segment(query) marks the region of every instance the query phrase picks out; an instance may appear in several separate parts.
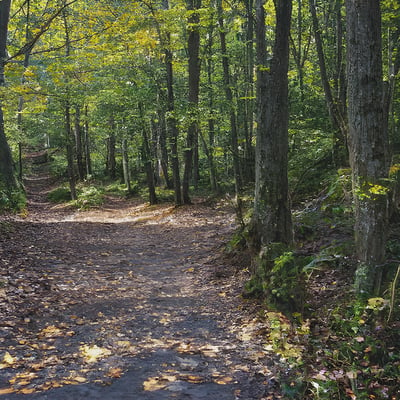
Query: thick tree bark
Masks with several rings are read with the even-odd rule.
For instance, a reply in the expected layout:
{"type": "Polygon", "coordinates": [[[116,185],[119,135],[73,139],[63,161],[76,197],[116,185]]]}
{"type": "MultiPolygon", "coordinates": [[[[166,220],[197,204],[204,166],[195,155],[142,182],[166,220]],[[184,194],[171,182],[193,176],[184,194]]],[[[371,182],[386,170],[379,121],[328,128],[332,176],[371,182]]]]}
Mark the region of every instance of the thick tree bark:
{"type": "Polygon", "coordinates": [[[200,44],[199,21],[199,15],[196,11],[201,7],[201,0],[188,0],[187,5],[187,10],[192,12],[188,19],[189,32],[188,33],[188,50],[189,58],[188,62],[189,92],[188,96],[190,124],[187,133],[185,155],[185,161],[184,174],[182,182],[182,197],[184,204],[190,204],[191,202],[189,191],[191,174],[192,176],[193,160],[196,146],[198,142],[198,112],[200,73],[200,65],[199,52],[200,44]]]}
{"type": "Polygon", "coordinates": [[[374,286],[379,279],[379,267],[385,261],[385,248],[387,228],[387,191],[385,185],[385,180],[388,176],[388,164],[387,149],[388,145],[387,124],[387,117],[384,106],[381,43],[381,23],[380,0],[346,0],[347,36],[348,101],[349,137],[350,162],[352,170],[353,187],[355,202],[355,239],[357,255],[360,263],[356,275],[356,287],[359,293],[368,295],[372,294],[374,286]]]}
{"type": "Polygon", "coordinates": [[[276,0],[276,23],[275,40],[272,59],[269,68],[267,66],[264,0],[257,0],[256,9],[257,27],[256,31],[257,49],[257,63],[259,67],[257,73],[257,133],[256,156],[256,179],[254,209],[250,230],[253,241],[252,245],[256,250],[273,242],[291,244],[293,239],[290,204],[288,193],[287,161],[288,149],[288,74],[289,52],[289,36],[292,4],[290,0],[276,0]]]}

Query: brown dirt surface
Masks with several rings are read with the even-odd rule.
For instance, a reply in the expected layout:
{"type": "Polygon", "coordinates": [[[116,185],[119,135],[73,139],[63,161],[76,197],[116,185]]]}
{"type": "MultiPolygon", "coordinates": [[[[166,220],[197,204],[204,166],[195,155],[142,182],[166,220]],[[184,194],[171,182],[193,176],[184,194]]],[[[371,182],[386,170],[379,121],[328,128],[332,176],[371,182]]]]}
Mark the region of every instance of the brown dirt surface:
{"type": "Polygon", "coordinates": [[[224,247],[236,227],[232,210],[223,202],[213,206],[199,202],[191,206],[176,208],[169,204],[150,206],[137,200],[123,200],[110,197],[101,208],[85,212],[57,207],[48,203],[45,196],[51,182],[47,175],[26,179],[29,202],[27,216],[1,217],[0,229],[0,399],[50,399],[54,400],[103,399],[192,399],[197,400],[280,399],[274,370],[276,361],[264,348],[266,326],[257,319],[257,306],[242,298],[241,291],[248,274],[223,255],[224,247]]]}

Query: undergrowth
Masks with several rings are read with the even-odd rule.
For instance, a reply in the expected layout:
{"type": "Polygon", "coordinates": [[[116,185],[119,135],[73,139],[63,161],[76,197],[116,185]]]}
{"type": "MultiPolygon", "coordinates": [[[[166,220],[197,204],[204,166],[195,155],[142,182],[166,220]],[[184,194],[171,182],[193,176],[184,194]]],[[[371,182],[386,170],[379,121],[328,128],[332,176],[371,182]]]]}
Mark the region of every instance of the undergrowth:
{"type": "MultiPolygon", "coordinates": [[[[359,400],[382,399],[400,399],[400,262],[391,262],[384,266],[381,292],[374,297],[362,300],[356,297],[353,285],[357,261],[354,257],[353,221],[348,170],[341,170],[328,188],[316,199],[303,204],[293,213],[295,230],[295,246],[290,249],[279,244],[272,244],[253,260],[253,275],[245,288],[244,295],[256,297],[266,306],[264,315],[269,327],[265,348],[279,355],[282,361],[282,371],[280,381],[283,398],[304,400],[313,399],[324,400],[355,399],[359,400]]],[[[400,259],[399,229],[392,227],[391,231],[398,232],[388,239],[387,256],[395,261],[400,259]]],[[[233,239],[231,246],[242,245],[246,230],[241,230],[233,239]]]]}

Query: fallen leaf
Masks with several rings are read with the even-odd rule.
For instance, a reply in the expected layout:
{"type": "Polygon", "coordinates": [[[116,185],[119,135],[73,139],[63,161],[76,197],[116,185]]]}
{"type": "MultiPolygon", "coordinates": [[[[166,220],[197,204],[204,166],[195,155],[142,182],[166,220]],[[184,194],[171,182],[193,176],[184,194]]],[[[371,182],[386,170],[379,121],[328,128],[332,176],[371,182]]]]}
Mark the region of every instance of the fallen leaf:
{"type": "Polygon", "coordinates": [[[107,374],[108,377],[115,378],[120,378],[123,372],[121,368],[110,368],[107,374]]]}
{"type": "Polygon", "coordinates": [[[16,363],[17,359],[12,356],[11,356],[9,352],[6,352],[1,363],[0,364],[0,369],[3,369],[11,367],[16,363]]]}
{"type": "Polygon", "coordinates": [[[231,383],[233,380],[233,378],[231,377],[224,376],[226,377],[220,377],[214,380],[214,382],[220,385],[225,385],[231,383]]]}
{"type": "Polygon", "coordinates": [[[24,388],[20,390],[19,389],[19,393],[26,394],[31,394],[35,392],[35,389],[33,388],[24,388]]]}
{"type": "Polygon", "coordinates": [[[15,389],[11,387],[9,388],[0,388],[0,395],[6,394],[10,394],[15,392],[15,389]]]}
{"type": "Polygon", "coordinates": [[[144,390],[147,391],[154,391],[163,389],[170,383],[176,381],[176,376],[163,375],[165,376],[157,377],[151,377],[146,380],[143,384],[144,390]]]}
{"type": "Polygon", "coordinates": [[[81,376],[76,376],[78,377],[74,377],[73,380],[77,382],[82,383],[86,382],[87,380],[86,378],[81,376]]]}
{"type": "Polygon", "coordinates": [[[43,337],[50,338],[64,336],[63,333],[63,331],[59,328],[55,326],[48,326],[40,331],[38,335],[39,337],[43,337]]]}
{"type": "Polygon", "coordinates": [[[187,381],[187,382],[197,384],[202,383],[206,380],[203,377],[194,375],[184,375],[179,377],[182,378],[180,379],[187,381]]]}
{"type": "Polygon", "coordinates": [[[100,358],[105,357],[111,355],[111,351],[105,348],[101,348],[96,345],[90,346],[88,345],[84,345],[80,347],[81,354],[84,359],[87,363],[91,363],[95,362],[100,358]]]}

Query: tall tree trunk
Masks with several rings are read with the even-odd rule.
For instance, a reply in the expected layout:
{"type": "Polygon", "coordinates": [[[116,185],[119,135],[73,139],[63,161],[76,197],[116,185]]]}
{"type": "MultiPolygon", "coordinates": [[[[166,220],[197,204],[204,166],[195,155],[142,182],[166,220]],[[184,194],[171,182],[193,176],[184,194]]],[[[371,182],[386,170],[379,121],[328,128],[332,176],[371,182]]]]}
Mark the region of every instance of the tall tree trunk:
{"type": "Polygon", "coordinates": [[[239,153],[238,144],[237,117],[233,100],[233,95],[231,87],[231,77],[229,69],[229,60],[227,52],[226,39],[226,30],[224,25],[224,21],[222,4],[222,0],[217,0],[217,8],[219,32],[221,47],[221,52],[223,72],[223,76],[225,95],[229,107],[230,113],[231,145],[231,150],[233,158],[233,164],[236,196],[240,194],[242,190],[242,184],[239,153]]]}
{"type": "Polygon", "coordinates": [[[112,179],[116,179],[116,160],[115,155],[116,151],[115,146],[116,148],[116,138],[115,133],[116,125],[114,120],[113,117],[110,121],[110,135],[107,139],[107,153],[106,168],[108,176],[112,179]]]}
{"type": "Polygon", "coordinates": [[[257,133],[256,156],[256,183],[255,190],[254,211],[250,229],[254,248],[258,249],[273,242],[291,244],[293,239],[291,213],[288,192],[287,160],[288,152],[288,74],[289,52],[289,36],[292,4],[290,0],[279,0],[275,1],[276,13],[276,20],[275,41],[273,49],[273,56],[269,70],[267,65],[264,0],[257,0],[256,8],[257,26],[256,32],[257,48],[257,63],[259,67],[257,73],[257,133]]]}
{"type": "Polygon", "coordinates": [[[244,131],[245,143],[244,160],[245,158],[244,175],[247,182],[254,182],[254,177],[255,173],[254,169],[255,163],[255,154],[253,145],[254,125],[254,62],[254,17],[253,13],[254,5],[254,0],[245,0],[246,12],[246,58],[245,72],[246,90],[243,103],[244,117],[244,131]]]}
{"type": "Polygon", "coordinates": [[[142,154],[146,175],[148,188],[149,192],[149,201],[151,205],[157,204],[158,202],[155,189],[155,177],[152,158],[150,145],[147,131],[142,110],[142,105],[139,104],[139,109],[142,121],[142,138],[143,136],[142,154]]]}
{"type": "Polygon", "coordinates": [[[86,175],[88,176],[92,175],[92,165],[91,161],[90,144],[89,126],[88,113],[88,107],[86,104],[85,109],[85,114],[84,135],[84,147],[85,159],[86,175]]]}
{"type": "Polygon", "coordinates": [[[68,100],[65,106],[65,133],[66,147],[67,165],[67,169],[69,184],[71,195],[72,200],[77,200],[76,183],[75,171],[74,160],[74,137],[71,126],[71,108],[68,100]]]}
{"type": "Polygon", "coordinates": [[[218,184],[217,173],[214,160],[215,130],[214,89],[213,91],[214,84],[213,81],[213,39],[214,23],[213,18],[210,18],[210,23],[208,27],[208,37],[206,51],[207,78],[208,84],[208,105],[209,109],[208,124],[208,143],[202,135],[201,137],[208,160],[210,179],[210,183],[212,191],[217,192],[218,190],[218,184]]]}
{"type": "Polygon", "coordinates": [[[189,105],[189,113],[190,123],[187,133],[185,155],[185,163],[184,174],[182,182],[182,197],[184,204],[191,204],[190,194],[189,196],[190,179],[192,174],[194,149],[197,144],[198,130],[198,108],[199,94],[200,70],[199,47],[200,49],[199,15],[196,11],[201,7],[201,0],[187,0],[187,9],[190,13],[188,20],[189,31],[188,36],[188,52],[189,56],[188,65],[189,89],[188,99],[189,105]]]}
{"type": "Polygon", "coordinates": [[[124,180],[128,193],[132,193],[131,186],[130,177],[129,160],[128,151],[127,140],[125,137],[122,141],[122,156],[123,170],[124,180]]]}
{"type": "Polygon", "coordinates": [[[169,137],[171,156],[171,162],[173,179],[174,189],[175,205],[182,205],[181,181],[180,176],[179,158],[178,151],[178,137],[179,133],[176,118],[174,114],[175,106],[173,84],[173,73],[172,54],[170,50],[166,48],[165,53],[165,62],[167,77],[167,86],[168,96],[167,107],[168,115],[166,119],[169,130],[169,137]]]}
{"type": "Polygon", "coordinates": [[[77,165],[79,178],[82,182],[85,178],[85,172],[84,157],[82,139],[82,131],[80,113],[80,108],[78,104],[75,107],[74,129],[75,141],[75,146],[77,165]]]}
{"type": "Polygon", "coordinates": [[[173,183],[170,178],[169,171],[169,160],[167,144],[167,133],[165,117],[165,113],[160,110],[158,113],[159,121],[158,125],[159,135],[158,141],[160,149],[160,157],[162,173],[165,181],[166,187],[169,189],[173,189],[173,183]]]}
{"type": "Polygon", "coordinates": [[[387,114],[384,109],[381,43],[381,23],[380,0],[346,0],[347,36],[348,105],[350,162],[352,170],[352,176],[355,205],[355,239],[357,255],[360,263],[356,273],[356,288],[359,294],[369,295],[373,293],[375,283],[379,282],[379,267],[385,261],[385,250],[387,227],[387,190],[385,184],[389,169],[387,153],[388,148],[387,121],[387,114]]]}
{"type": "MultiPolygon", "coordinates": [[[[74,136],[72,131],[71,122],[71,114],[70,95],[68,78],[65,78],[67,85],[65,108],[64,107],[65,127],[66,155],[67,161],[67,169],[69,184],[71,195],[72,200],[77,200],[76,183],[75,170],[74,159],[75,161],[74,152],[74,136]]],[[[64,25],[65,35],[65,44],[66,42],[65,53],[66,57],[70,56],[71,47],[70,40],[69,29],[66,10],[63,10],[62,15],[64,25]]]]}
{"type": "MultiPolygon", "coordinates": [[[[309,4],[313,25],[313,30],[318,57],[321,78],[328,110],[331,121],[334,131],[334,142],[332,147],[335,163],[338,167],[347,162],[346,152],[347,150],[347,138],[348,132],[347,128],[346,115],[343,111],[345,104],[338,104],[333,95],[331,86],[327,71],[326,65],[325,54],[322,41],[320,28],[316,10],[316,0],[309,0],[309,4]]],[[[343,65],[340,65],[342,72],[339,76],[341,79],[343,76],[343,65]]],[[[342,52],[342,47],[336,50],[342,52]]],[[[340,10],[338,16],[341,18],[340,10]]],[[[340,28],[340,24],[336,25],[340,28]]],[[[340,44],[341,39],[338,38],[340,44]]],[[[341,33],[343,32],[337,32],[337,34],[341,33]]],[[[339,59],[340,55],[336,57],[339,59]]]]}
{"type": "MultiPolygon", "coordinates": [[[[27,44],[31,40],[30,25],[30,0],[26,0],[26,19],[25,36],[25,40],[27,44]]],[[[18,130],[22,133],[23,128],[22,123],[22,113],[24,105],[24,96],[20,94],[18,103],[17,122],[18,130]]],[[[23,61],[24,72],[27,70],[30,62],[30,57],[31,47],[28,47],[24,55],[24,63],[23,61]]],[[[22,86],[26,81],[24,73],[23,74],[21,80],[22,86]]]]}
{"type": "MultiPolygon", "coordinates": [[[[14,174],[12,154],[6,138],[4,120],[4,116],[2,103],[0,101],[0,189],[5,189],[10,196],[12,191],[18,189],[18,184],[14,174]]],[[[0,3],[0,86],[5,86],[5,79],[4,70],[7,57],[6,48],[8,28],[11,0],[2,0],[0,3]]]]}

